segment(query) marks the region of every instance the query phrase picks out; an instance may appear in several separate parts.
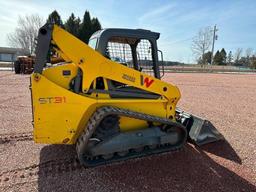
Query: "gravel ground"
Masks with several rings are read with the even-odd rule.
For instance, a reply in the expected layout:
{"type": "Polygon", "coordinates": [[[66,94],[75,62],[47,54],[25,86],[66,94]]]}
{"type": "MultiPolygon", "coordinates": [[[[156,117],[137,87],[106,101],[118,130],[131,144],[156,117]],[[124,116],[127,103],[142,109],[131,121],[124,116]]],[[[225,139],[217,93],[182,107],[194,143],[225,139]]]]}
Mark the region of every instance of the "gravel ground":
{"type": "MultiPolygon", "coordinates": [[[[15,138],[0,142],[0,191],[187,191],[256,191],[256,120],[255,116],[256,112],[256,75],[206,74],[172,74],[165,75],[165,80],[177,84],[182,92],[182,98],[179,104],[183,109],[203,117],[209,119],[225,137],[226,141],[209,144],[200,148],[187,144],[184,149],[178,152],[162,154],[140,159],[135,159],[120,163],[88,169],[84,169],[76,162],[74,146],[35,145],[31,139],[19,140],[15,138]]],[[[31,117],[31,110],[29,86],[29,76],[21,75],[15,75],[10,72],[0,72],[0,135],[32,132],[31,117]]]]}

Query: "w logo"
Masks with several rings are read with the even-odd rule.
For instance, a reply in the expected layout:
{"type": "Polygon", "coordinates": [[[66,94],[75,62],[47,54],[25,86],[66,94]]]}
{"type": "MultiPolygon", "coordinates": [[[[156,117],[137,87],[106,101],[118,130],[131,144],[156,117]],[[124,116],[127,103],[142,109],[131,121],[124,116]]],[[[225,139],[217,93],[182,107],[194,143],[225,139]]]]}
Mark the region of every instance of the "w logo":
{"type": "Polygon", "coordinates": [[[149,78],[149,77],[144,78],[141,74],[141,85],[145,85],[147,88],[151,86],[153,84],[154,80],[149,78]]]}

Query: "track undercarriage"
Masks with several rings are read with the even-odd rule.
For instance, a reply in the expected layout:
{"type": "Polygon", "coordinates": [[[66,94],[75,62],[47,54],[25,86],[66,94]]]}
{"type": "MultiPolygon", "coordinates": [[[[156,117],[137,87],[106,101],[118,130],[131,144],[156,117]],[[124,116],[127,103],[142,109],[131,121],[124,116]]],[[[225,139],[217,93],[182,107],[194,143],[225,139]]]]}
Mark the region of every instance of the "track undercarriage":
{"type": "Polygon", "coordinates": [[[77,151],[80,162],[82,162],[84,166],[90,167],[128,159],[132,158],[145,156],[164,152],[177,150],[181,148],[187,139],[187,130],[182,124],[171,121],[167,119],[127,110],[114,107],[101,107],[94,113],[88,122],[87,127],[78,140],[77,145],[77,151]],[[124,116],[147,121],[149,126],[148,128],[127,132],[123,133],[119,131],[119,125],[118,121],[120,116],[124,116]],[[154,126],[155,122],[160,126],[154,126]]]}

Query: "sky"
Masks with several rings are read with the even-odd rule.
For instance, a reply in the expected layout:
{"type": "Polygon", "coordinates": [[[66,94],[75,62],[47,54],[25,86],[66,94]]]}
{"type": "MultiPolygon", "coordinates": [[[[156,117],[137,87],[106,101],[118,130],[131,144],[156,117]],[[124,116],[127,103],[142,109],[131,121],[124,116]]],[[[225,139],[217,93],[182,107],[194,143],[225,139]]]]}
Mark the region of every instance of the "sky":
{"type": "Polygon", "coordinates": [[[215,51],[224,47],[227,52],[231,51],[234,52],[238,48],[246,49],[251,47],[256,54],[256,0],[217,0],[213,1],[209,0],[202,1],[198,0],[183,1],[157,0],[74,0],[17,0],[0,0],[0,46],[8,46],[7,35],[15,30],[18,17],[37,13],[46,20],[49,14],[54,10],[58,11],[64,21],[69,17],[72,12],[77,16],[82,18],[85,10],[89,11],[92,17],[97,17],[104,28],[141,28],[162,33],[158,42],[158,48],[164,52],[164,59],[189,63],[195,62],[195,57],[191,50],[192,38],[197,34],[199,30],[208,26],[213,27],[216,23],[218,30],[218,39],[215,46],[215,51]]]}

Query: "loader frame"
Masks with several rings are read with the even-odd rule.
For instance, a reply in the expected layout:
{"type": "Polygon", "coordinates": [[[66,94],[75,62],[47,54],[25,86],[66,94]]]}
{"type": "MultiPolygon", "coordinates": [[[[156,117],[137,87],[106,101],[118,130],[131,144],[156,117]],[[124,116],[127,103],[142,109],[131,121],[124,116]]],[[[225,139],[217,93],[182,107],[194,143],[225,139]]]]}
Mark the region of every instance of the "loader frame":
{"type": "MultiPolygon", "coordinates": [[[[36,62],[34,73],[31,78],[32,90],[32,96],[34,116],[34,132],[36,142],[51,143],[59,143],[74,144],[83,129],[89,117],[97,107],[110,105],[150,114],[169,119],[175,122],[176,105],[180,97],[179,89],[175,86],[160,80],[158,73],[155,73],[156,77],[141,72],[133,68],[130,68],[108,59],[98,52],[94,50],[61,28],[55,25],[47,24],[39,30],[36,62]],[[66,64],[48,68],[44,68],[47,61],[47,56],[51,47],[65,60],[66,64]],[[119,89],[115,90],[111,89],[110,81],[114,81],[123,84],[125,89],[119,89]],[[104,85],[104,89],[97,89],[96,82],[97,78],[103,78],[104,85]],[[84,108],[74,112],[74,109],[69,106],[73,103],[79,103],[84,108]],[[57,135],[54,129],[56,125],[63,127],[57,135]],[[68,120],[71,113],[80,113],[68,120]],[[72,79],[74,83],[72,88],[69,86],[72,79]],[[73,124],[68,123],[69,121],[73,124]]],[[[122,130],[128,130],[136,124],[145,127],[145,123],[124,118],[120,120],[122,130]]],[[[157,66],[157,57],[154,57],[154,65],[157,66]]],[[[156,33],[153,37],[158,38],[156,33]]]]}
{"type": "MultiPolygon", "coordinates": [[[[112,106],[158,117],[165,118],[174,123],[178,122],[182,126],[186,126],[190,136],[193,135],[192,139],[196,144],[200,139],[200,143],[208,141],[210,142],[221,139],[219,132],[211,133],[212,128],[208,131],[204,132],[204,138],[200,137],[200,133],[203,127],[202,119],[187,115],[176,110],[176,105],[180,98],[180,90],[174,85],[160,80],[159,63],[157,53],[158,52],[156,42],[160,34],[144,30],[123,30],[119,29],[114,32],[113,29],[104,30],[94,34],[91,38],[98,38],[98,42],[96,46],[96,51],[79,40],[60,27],[52,24],[46,24],[39,30],[38,41],[36,52],[36,61],[34,72],[31,76],[32,99],[34,132],[34,140],[39,143],[66,144],[75,144],[83,131],[90,117],[98,108],[106,106],[112,106]],[[105,54],[107,42],[111,36],[134,38],[138,40],[143,39],[147,39],[151,42],[152,50],[154,76],[139,71],[135,58],[134,68],[130,68],[107,58],[105,54]],[[47,69],[46,64],[51,50],[56,51],[65,62],[63,65],[58,65],[47,69]],[[122,89],[113,89],[113,82],[117,82],[122,84],[122,89]],[[96,82],[99,78],[103,83],[103,87],[99,89],[96,82]]],[[[140,126],[145,127],[148,122],[143,122],[124,118],[120,120],[120,126],[122,131],[130,131],[132,127],[140,126]]]]}

